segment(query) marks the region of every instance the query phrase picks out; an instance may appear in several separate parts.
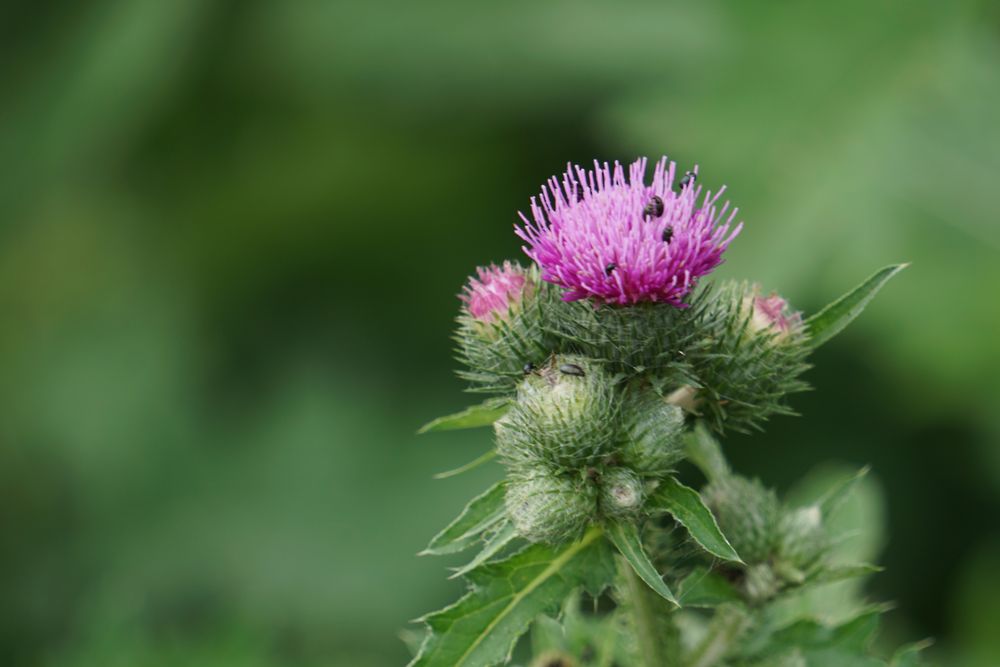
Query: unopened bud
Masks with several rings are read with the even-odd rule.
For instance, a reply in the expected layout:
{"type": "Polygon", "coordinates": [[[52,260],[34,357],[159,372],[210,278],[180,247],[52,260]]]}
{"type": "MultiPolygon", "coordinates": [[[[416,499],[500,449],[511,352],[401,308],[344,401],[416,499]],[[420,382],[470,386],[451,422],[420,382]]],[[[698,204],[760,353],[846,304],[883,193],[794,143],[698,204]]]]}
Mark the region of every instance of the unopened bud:
{"type": "Polygon", "coordinates": [[[755,285],[750,293],[744,298],[743,307],[749,314],[748,327],[749,331],[756,333],[773,334],[776,341],[781,341],[800,332],[802,327],[802,314],[791,310],[787,301],[773,291],[769,296],[761,296],[759,286],[755,285]]]}
{"type": "Polygon", "coordinates": [[[483,333],[493,330],[487,325],[508,320],[521,309],[523,301],[534,293],[535,285],[527,271],[518,264],[507,261],[501,266],[492,265],[477,268],[477,275],[469,278],[459,297],[463,302],[465,312],[475,321],[483,325],[481,329],[483,333]]]}
{"type": "Polygon", "coordinates": [[[517,399],[496,430],[498,451],[507,463],[517,467],[539,461],[567,470],[579,470],[596,462],[612,449],[618,432],[618,403],[610,380],[599,365],[581,357],[565,355],[553,357],[548,364],[524,378],[518,390],[517,399]]]}
{"type": "Polygon", "coordinates": [[[642,475],[661,475],[670,471],[674,465],[683,458],[684,448],[681,436],[684,429],[684,414],[682,409],[668,403],[653,391],[647,390],[636,395],[628,401],[626,409],[626,440],[622,447],[621,454],[623,461],[642,475]]]}
{"type": "Polygon", "coordinates": [[[542,469],[537,469],[527,474],[515,476],[509,480],[505,499],[507,512],[519,534],[530,542],[559,543],[572,539],[579,535],[589,523],[596,511],[596,489],[591,483],[576,476],[558,475],[542,469]]]}
{"type": "Polygon", "coordinates": [[[642,479],[632,470],[618,467],[607,470],[601,477],[599,502],[601,510],[605,516],[613,518],[622,518],[634,516],[641,510],[644,499],[644,491],[642,479]]]}
{"type": "Polygon", "coordinates": [[[757,480],[752,481],[735,475],[727,475],[711,482],[702,492],[703,498],[716,517],[720,528],[742,559],[749,564],[765,562],[774,551],[779,510],[779,503],[773,491],[766,488],[757,480]]]}
{"type": "Polygon", "coordinates": [[[795,567],[801,569],[810,567],[819,559],[829,546],[829,539],[822,525],[822,517],[819,507],[813,506],[787,511],[782,515],[779,525],[778,557],[795,567]]]}

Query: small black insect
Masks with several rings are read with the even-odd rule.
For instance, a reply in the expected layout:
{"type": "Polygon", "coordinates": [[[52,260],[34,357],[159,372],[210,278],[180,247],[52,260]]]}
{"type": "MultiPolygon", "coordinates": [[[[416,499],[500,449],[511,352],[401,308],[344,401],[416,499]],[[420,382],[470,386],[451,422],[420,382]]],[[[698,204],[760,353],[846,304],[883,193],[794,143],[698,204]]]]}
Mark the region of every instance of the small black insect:
{"type": "Polygon", "coordinates": [[[524,374],[527,375],[531,374],[535,369],[535,365],[529,361],[528,363],[524,364],[523,369],[524,374]]]}
{"type": "Polygon", "coordinates": [[[673,235],[673,227],[668,225],[664,228],[662,236],[663,241],[669,244],[672,239],[673,235]]]}
{"type": "Polygon", "coordinates": [[[679,187],[682,189],[695,182],[697,177],[693,172],[689,171],[679,180],[679,187]]]}
{"type": "Polygon", "coordinates": [[[576,201],[579,202],[584,199],[584,192],[583,185],[579,183],[575,183],[575,193],[576,201]]]}
{"type": "Polygon", "coordinates": [[[617,268],[617,264],[613,262],[607,265],[604,270],[605,274],[608,276],[617,268]]]}
{"type": "Polygon", "coordinates": [[[566,375],[571,375],[575,376],[584,377],[586,372],[578,365],[574,364],[564,364],[559,367],[560,372],[566,375]]]}
{"type": "Polygon", "coordinates": [[[664,203],[661,197],[654,195],[645,206],[643,213],[644,217],[660,217],[664,211],[664,203]]]}

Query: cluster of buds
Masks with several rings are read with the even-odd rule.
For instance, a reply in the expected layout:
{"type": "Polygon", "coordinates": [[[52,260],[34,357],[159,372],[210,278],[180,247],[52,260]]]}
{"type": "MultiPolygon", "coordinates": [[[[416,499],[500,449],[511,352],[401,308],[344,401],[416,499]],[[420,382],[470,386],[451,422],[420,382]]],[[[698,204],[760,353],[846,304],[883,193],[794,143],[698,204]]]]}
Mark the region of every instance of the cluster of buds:
{"type": "Polygon", "coordinates": [[[766,488],[757,480],[751,480],[732,474],[727,474],[714,480],[703,489],[702,496],[715,515],[720,527],[747,565],[739,571],[743,592],[749,601],[756,603],[770,599],[787,586],[801,584],[822,562],[832,543],[823,524],[824,518],[818,506],[791,508],[782,505],[773,490],[766,488]]]}
{"type": "Polygon", "coordinates": [[[509,412],[494,424],[498,452],[510,471],[507,490],[507,511],[520,535],[532,541],[557,542],[577,536],[588,524],[603,518],[618,519],[640,515],[648,489],[682,457],[681,434],[685,423],[681,410],[668,404],[648,390],[620,391],[600,364],[583,357],[555,354],[545,365],[530,371],[522,382],[509,412]]]}

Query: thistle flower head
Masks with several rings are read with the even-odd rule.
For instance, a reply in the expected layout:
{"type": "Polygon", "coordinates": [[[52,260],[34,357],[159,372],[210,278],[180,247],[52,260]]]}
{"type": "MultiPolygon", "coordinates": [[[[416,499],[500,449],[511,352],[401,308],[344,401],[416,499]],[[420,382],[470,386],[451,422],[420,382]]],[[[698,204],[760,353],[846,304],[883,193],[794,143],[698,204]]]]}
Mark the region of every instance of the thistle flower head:
{"type": "Polygon", "coordinates": [[[501,267],[494,264],[485,267],[478,267],[476,276],[470,276],[459,297],[470,315],[479,322],[490,323],[508,318],[511,312],[519,307],[524,297],[532,291],[534,287],[526,270],[519,265],[506,260],[501,267]]]}
{"type": "Polygon", "coordinates": [[[751,310],[750,316],[749,327],[753,332],[769,332],[774,333],[780,338],[784,338],[801,328],[802,324],[801,313],[792,311],[786,300],[774,292],[765,297],[759,294],[759,287],[755,287],[753,292],[746,297],[744,307],[751,310]]]}
{"type": "Polygon", "coordinates": [[[516,232],[527,244],[523,251],[540,266],[542,279],[566,289],[563,298],[568,301],[590,298],[600,303],[627,305],[642,302],[661,302],[684,307],[684,298],[701,278],[721,263],[723,252],[742,226],[731,226],[737,212],[727,202],[717,206],[724,188],[713,194],[695,184],[696,173],[683,177],[678,191],[674,190],[675,163],[662,159],[656,163],[651,185],[645,185],[646,158],[631,163],[627,179],[624,167],[616,162],[613,167],[595,162],[592,172],[570,164],[562,179],[553,176],[531,202],[532,221],[522,214],[523,226],[516,227],[516,232]]]}

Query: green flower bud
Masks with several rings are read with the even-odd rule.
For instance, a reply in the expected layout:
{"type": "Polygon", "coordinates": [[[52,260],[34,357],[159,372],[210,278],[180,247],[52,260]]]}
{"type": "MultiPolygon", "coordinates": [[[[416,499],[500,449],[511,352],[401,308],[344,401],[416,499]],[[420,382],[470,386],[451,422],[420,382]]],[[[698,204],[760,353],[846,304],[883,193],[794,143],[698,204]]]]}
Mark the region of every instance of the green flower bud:
{"type": "Polygon", "coordinates": [[[517,399],[507,414],[496,426],[498,452],[507,463],[516,469],[532,468],[539,460],[565,470],[580,470],[597,462],[611,451],[618,435],[618,403],[610,380],[599,365],[583,358],[568,356],[554,356],[549,363],[528,375],[519,387],[517,399]]]}
{"type": "Polygon", "coordinates": [[[828,537],[822,525],[822,514],[816,505],[784,512],[781,518],[778,530],[777,554],[780,559],[799,569],[806,569],[815,564],[827,549],[829,545],[828,537]]]}
{"type": "Polygon", "coordinates": [[[644,499],[644,491],[642,479],[631,470],[624,468],[613,468],[608,470],[601,476],[599,502],[600,508],[604,515],[613,518],[625,518],[635,516],[641,509],[644,499]]]}
{"type": "Polygon", "coordinates": [[[743,560],[749,564],[762,563],[770,557],[774,549],[779,512],[779,503],[774,492],[766,488],[757,480],[752,481],[735,475],[728,475],[710,483],[702,492],[705,502],[713,512],[723,533],[743,560]]]}
{"type": "Polygon", "coordinates": [[[579,476],[558,475],[540,468],[526,474],[512,477],[508,483],[505,500],[508,514],[520,535],[531,542],[541,542],[553,544],[568,541],[578,536],[590,522],[596,511],[596,489],[593,484],[579,476]]]}
{"type": "Polygon", "coordinates": [[[667,403],[657,394],[649,389],[631,395],[626,404],[625,426],[626,440],[621,449],[621,459],[640,474],[657,476],[667,473],[685,456],[682,436],[684,428],[684,414],[681,408],[667,403]]]}
{"type": "Polygon", "coordinates": [[[781,582],[768,563],[759,563],[749,567],[746,571],[743,583],[744,591],[749,599],[754,602],[766,601],[776,595],[781,588],[781,582]]]}

